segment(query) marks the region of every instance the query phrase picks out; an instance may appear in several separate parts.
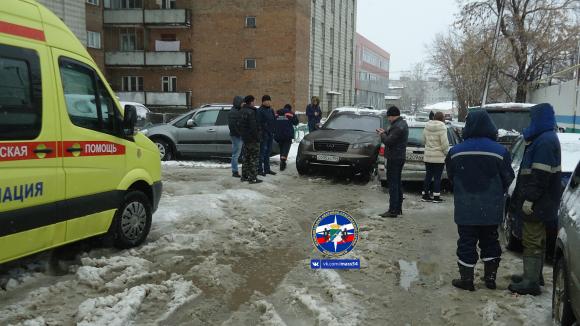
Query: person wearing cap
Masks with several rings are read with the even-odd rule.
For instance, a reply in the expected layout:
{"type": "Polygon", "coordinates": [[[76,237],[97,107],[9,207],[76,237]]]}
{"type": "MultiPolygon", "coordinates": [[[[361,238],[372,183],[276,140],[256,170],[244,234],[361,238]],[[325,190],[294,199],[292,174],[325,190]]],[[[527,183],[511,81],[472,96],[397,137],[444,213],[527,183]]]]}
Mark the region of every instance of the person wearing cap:
{"type": "Polygon", "coordinates": [[[497,129],[487,112],[481,109],[474,109],[469,112],[463,134],[465,141],[451,148],[446,157],[446,164],[448,176],[454,186],[454,220],[457,225],[459,237],[457,244],[457,262],[460,278],[452,280],[452,285],[457,288],[474,292],[474,270],[479,257],[484,262],[484,279],[486,287],[490,289],[496,289],[497,272],[501,258],[502,250],[499,241],[498,227],[503,218],[505,194],[514,177],[514,172],[511,166],[511,158],[507,149],[496,141],[497,137],[497,129]],[[479,256],[477,249],[478,244],[480,249],[479,256]]]}
{"type": "Polygon", "coordinates": [[[390,126],[388,130],[380,129],[377,130],[385,147],[385,154],[389,195],[389,210],[381,215],[381,217],[395,218],[402,214],[403,195],[402,180],[402,172],[406,157],[406,149],[409,131],[407,123],[400,115],[400,110],[395,106],[391,106],[387,111],[387,118],[390,122],[390,126]]]}
{"type": "Polygon", "coordinates": [[[258,167],[258,174],[265,176],[269,174],[273,176],[277,174],[271,170],[270,163],[270,158],[272,150],[275,121],[276,120],[274,111],[271,106],[271,97],[265,94],[262,98],[262,104],[257,111],[257,115],[258,123],[262,131],[258,167]]]}
{"type": "Polygon", "coordinates": [[[318,97],[314,95],[311,99],[311,103],[307,106],[306,110],[306,114],[308,119],[308,126],[309,132],[313,132],[319,128],[322,117],[322,112],[320,106],[320,101],[318,97]]]}
{"type": "Polygon", "coordinates": [[[276,119],[275,130],[274,138],[279,145],[280,149],[280,157],[281,161],[280,166],[280,171],[285,171],[287,164],[287,160],[291,145],[294,138],[294,126],[298,125],[299,121],[294,113],[290,104],[286,104],[283,109],[277,111],[276,115],[276,119]]]}
{"type": "Polygon", "coordinates": [[[550,104],[545,103],[536,105],[530,109],[531,117],[530,125],[523,132],[526,145],[519,172],[518,180],[511,203],[510,210],[519,218],[523,219],[523,275],[512,275],[512,282],[509,286],[510,291],[523,295],[540,295],[543,282],[542,272],[546,248],[546,227],[557,228],[558,218],[558,213],[561,197],[561,146],[556,131],[556,123],[554,109],[550,104]]]}
{"type": "Polygon", "coordinates": [[[259,124],[257,122],[257,118],[256,109],[254,105],[255,98],[251,95],[249,95],[244,98],[244,104],[240,112],[241,116],[239,123],[239,129],[243,142],[243,151],[242,174],[241,181],[247,181],[252,184],[261,183],[262,181],[257,178],[258,164],[260,145],[260,138],[262,134],[259,124]]]}

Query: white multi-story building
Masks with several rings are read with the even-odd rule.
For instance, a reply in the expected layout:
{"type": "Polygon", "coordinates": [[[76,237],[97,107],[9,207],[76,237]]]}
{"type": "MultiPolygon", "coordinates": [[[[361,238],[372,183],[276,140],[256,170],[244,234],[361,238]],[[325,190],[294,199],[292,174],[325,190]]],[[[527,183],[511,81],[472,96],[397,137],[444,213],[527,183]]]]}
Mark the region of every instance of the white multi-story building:
{"type": "Polygon", "coordinates": [[[309,90],[310,96],[318,96],[321,101],[321,108],[327,113],[334,108],[354,104],[355,97],[354,72],[354,50],[356,26],[356,14],[357,0],[312,0],[311,15],[310,59],[310,81],[309,90]]]}
{"type": "Polygon", "coordinates": [[[73,0],[37,0],[49,9],[61,19],[66,24],[82,43],[86,45],[87,36],[86,29],[86,24],[85,1],[73,0]]]}

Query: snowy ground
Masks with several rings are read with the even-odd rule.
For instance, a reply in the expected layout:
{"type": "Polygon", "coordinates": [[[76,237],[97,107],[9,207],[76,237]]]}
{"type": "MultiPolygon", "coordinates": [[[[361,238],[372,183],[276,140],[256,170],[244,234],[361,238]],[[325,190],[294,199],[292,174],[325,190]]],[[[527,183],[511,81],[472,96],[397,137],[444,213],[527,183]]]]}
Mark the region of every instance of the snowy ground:
{"type": "MultiPolygon", "coordinates": [[[[28,258],[0,268],[0,308],[0,325],[343,325],[548,325],[551,305],[551,268],[545,268],[546,286],[542,295],[536,298],[511,295],[507,290],[510,274],[521,269],[521,259],[511,254],[505,253],[499,274],[498,291],[486,290],[478,279],[476,292],[470,293],[454,289],[450,283],[457,273],[454,255],[457,237],[452,218],[451,197],[442,205],[420,203],[416,194],[407,194],[404,218],[387,221],[376,216],[385,210],[387,195],[373,182],[368,184],[324,177],[299,177],[293,165],[277,176],[267,176],[263,184],[249,185],[231,177],[225,163],[178,162],[164,165],[164,193],[159,211],[155,214],[152,231],[146,244],[133,250],[120,251],[104,248],[88,250],[85,243],[28,258]],[[328,209],[344,209],[357,219],[362,234],[357,247],[348,257],[361,259],[362,269],[353,271],[310,270],[309,259],[320,257],[311,244],[310,229],[317,215],[328,209]]],[[[478,278],[483,269],[478,266],[478,278]]]]}

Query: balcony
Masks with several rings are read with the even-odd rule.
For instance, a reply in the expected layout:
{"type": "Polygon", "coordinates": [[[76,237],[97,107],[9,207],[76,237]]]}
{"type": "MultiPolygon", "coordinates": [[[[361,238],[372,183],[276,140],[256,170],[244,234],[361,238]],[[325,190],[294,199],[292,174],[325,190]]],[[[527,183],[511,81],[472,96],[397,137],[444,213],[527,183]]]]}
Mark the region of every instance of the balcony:
{"type": "Polygon", "coordinates": [[[139,25],[143,24],[143,9],[108,9],[104,11],[104,24],[115,25],[139,25]]]}
{"type": "Polygon", "coordinates": [[[149,67],[191,67],[191,52],[187,51],[165,52],[125,51],[113,51],[105,53],[105,63],[107,66],[130,67],[144,66],[149,67]]]}
{"type": "Polygon", "coordinates": [[[153,107],[165,107],[169,106],[174,107],[190,107],[191,91],[185,92],[116,92],[117,96],[119,97],[120,101],[135,102],[141,103],[153,107]]]}
{"type": "Polygon", "coordinates": [[[106,9],[104,12],[104,24],[109,25],[148,25],[152,27],[165,27],[169,26],[178,27],[189,27],[191,24],[191,17],[189,9],[155,9],[151,10],[135,9],[106,9]]]}

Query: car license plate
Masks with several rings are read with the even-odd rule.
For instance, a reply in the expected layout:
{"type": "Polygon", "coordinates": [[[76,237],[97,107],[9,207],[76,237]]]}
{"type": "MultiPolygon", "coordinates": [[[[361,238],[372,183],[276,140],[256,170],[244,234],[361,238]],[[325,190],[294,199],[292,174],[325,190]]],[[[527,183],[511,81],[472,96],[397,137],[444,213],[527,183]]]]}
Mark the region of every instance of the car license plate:
{"type": "Polygon", "coordinates": [[[421,154],[407,153],[406,156],[406,160],[409,161],[423,161],[423,155],[421,154]]]}
{"type": "Polygon", "coordinates": [[[339,162],[340,158],[336,156],[324,155],[317,155],[317,160],[320,161],[335,162],[339,162]]]}

